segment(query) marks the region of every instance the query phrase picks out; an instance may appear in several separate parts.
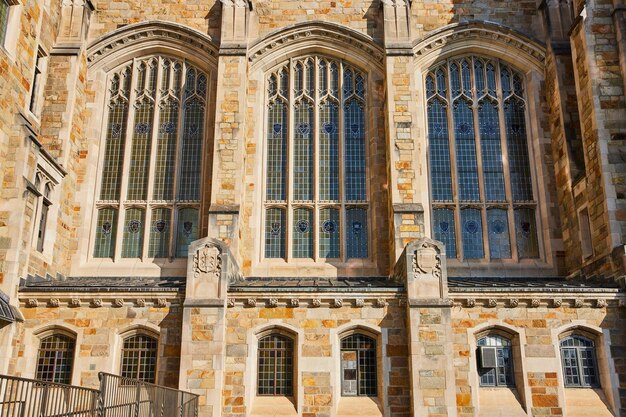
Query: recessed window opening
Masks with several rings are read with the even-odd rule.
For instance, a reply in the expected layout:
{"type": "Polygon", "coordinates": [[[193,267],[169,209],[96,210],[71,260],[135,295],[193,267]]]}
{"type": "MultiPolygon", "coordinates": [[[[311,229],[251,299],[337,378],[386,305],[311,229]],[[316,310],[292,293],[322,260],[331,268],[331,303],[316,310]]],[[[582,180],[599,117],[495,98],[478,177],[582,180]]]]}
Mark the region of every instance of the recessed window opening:
{"type": "Polygon", "coordinates": [[[289,397],[293,396],[294,349],[293,348],[293,340],[286,336],[279,334],[271,334],[260,339],[258,343],[258,367],[257,394],[260,396],[285,396],[289,397]]]}
{"type": "Polygon", "coordinates": [[[156,379],[157,354],[158,350],[158,341],[157,339],[147,335],[138,334],[125,338],[123,342],[121,366],[121,376],[127,378],[136,379],[150,383],[155,383],[156,379]]]}
{"type": "Polygon", "coordinates": [[[357,333],[346,337],[341,340],[341,372],[342,396],[364,396],[375,397],[377,394],[377,356],[376,341],[372,338],[362,334],[357,333]]]}
{"type": "Polygon", "coordinates": [[[596,388],[600,386],[599,374],[597,364],[595,344],[593,340],[580,335],[571,335],[560,340],[560,349],[565,387],[585,388],[586,387],[596,388]]]}
{"type": "Polygon", "coordinates": [[[35,378],[42,381],[66,384],[70,384],[74,360],[75,344],[75,340],[69,336],[62,334],[55,334],[42,338],[38,353],[37,366],[35,378]]]}
{"type": "Polygon", "coordinates": [[[477,353],[478,367],[480,379],[480,386],[489,387],[515,387],[513,368],[513,362],[511,341],[508,339],[496,334],[490,334],[479,339],[477,343],[477,353]]]}

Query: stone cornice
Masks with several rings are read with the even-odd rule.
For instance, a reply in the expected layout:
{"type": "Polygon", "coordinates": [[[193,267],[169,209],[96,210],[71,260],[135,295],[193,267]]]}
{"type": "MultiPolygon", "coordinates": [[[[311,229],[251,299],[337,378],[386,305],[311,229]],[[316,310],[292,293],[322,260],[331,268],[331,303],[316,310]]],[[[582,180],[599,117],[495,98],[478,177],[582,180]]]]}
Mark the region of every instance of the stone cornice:
{"type": "Polygon", "coordinates": [[[455,306],[465,308],[472,308],[476,307],[487,308],[537,308],[541,307],[548,308],[558,308],[562,307],[567,308],[609,308],[626,307],[626,300],[624,297],[606,296],[596,294],[584,295],[577,295],[571,294],[554,297],[546,297],[546,294],[539,294],[533,295],[525,294],[521,297],[516,294],[451,294],[450,297],[453,301],[455,306]]]}
{"type": "Polygon", "coordinates": [[[383,48],[376,44],[372,38],[360,32],[341,25],[327,22],[307,22],[292,25],[271,33],[250,46],[249,51],[249,60],[253,65],[275,53],[286,55],[290,49],[302,49],[305,44],[318,48],[325,47],[352,59],[359,58],[365,62],[373,63],[382,73],[385,54],[383,48]]]}
{"type": "Polygon", "coordinates": [[[266,295],[250,294],[248,295],[238,294],[235,296],[229,295],[227,301],[227,307],[262,308],[334,308],[348,307],[359,308],[365,307],[382,308],[389,306],[403,307],[406,306],[406,298],[402,297],[374,296],[370,294],[358,295],[350,294],[349,296],[343,295],[330,296],[327,294],[295,294],[290,296],[278,295],[266,295]]]}
{"type": "Polygon", "coordinates": [[[19,295],[19,300],[21,308],[36,308],[40,307],[55,308],[118,308],[126,306],[131,307],[142,307],[165,308],[174,305],[182,305],[182,298],[180,294],[176,292],[162,293],[135,293],[123,292],[101,293],[94,292],[86,294],[82,293],[23,293],[19,295]]]}
{"type": "Polygon", "coordinates": [[[171,22],[159,21],[148,21],[125,26],[107,34],[90,44],[87,50],[87,57],[90,68],[101,62],[120,54],[129,53],[132,48],[146,48],[152,46],[159,48],[166,48],[170,46],[198,59],[209,62],[215,66],[217,62],[218,48],[211,37],[187,26],[171,22]]]}
{"type": "Polygon", "coordinates": [[[423,39],[416,42],[413,49],[417,64],[422,64],[426,67],[433,64],[437,57],[458,49],[460,54],[465,50],[470,50],[476,46],[481,45],[506,60],[507,56],[516,63],[523,59],[527,68],[531,66],[542,73],[545,65],[546,49],[544,45],[514,30],[495,23],[480,21],[472,21],[450,25],[433,32],[423,39]],[[513,53],[510,49],[514,49],[518,53],[513,53]]]}

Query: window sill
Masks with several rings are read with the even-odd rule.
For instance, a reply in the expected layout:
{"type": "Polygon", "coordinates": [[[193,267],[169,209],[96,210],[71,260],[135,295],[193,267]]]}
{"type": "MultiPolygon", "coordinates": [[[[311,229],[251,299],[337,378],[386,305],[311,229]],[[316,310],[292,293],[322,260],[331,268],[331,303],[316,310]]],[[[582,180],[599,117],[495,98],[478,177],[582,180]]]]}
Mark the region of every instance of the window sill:
{"type": "Polygon", "coordinates": [[[337,417],[382,417],[383,413],[382,408],[377,398],[367,397],[341,397],[339,400],[337,412],[337,417]]]}
{"type": "Polygon", "coordinates": [[[603,390],[599,388],[565,388],[565,409],[567,417],[584,417],[588,416],[601,417],[613,417],[609,405],[603,390]]]}
{"type": "Polygon", "coordinates": [[[525,411],[519,399],[518,391],[514,388],[500,387],[480,387],[479,392],[479,404],[477,416],[496,416],[519,417],[525,417],[528,415],[525,411]]]}
{"type": "Polygon", "coordinates": [[[556,272],[555,267],[540,259],[524,259],[519,261],[505,260],[500,260],[490,261],[482,260],[460,261],[456,259],[447,259],[447,264],[448,276],[459,276],[466,277],[470,276],[481,277],[527,277],[531,274],[537,277],[554,277],[556,272]]]}
{"type": "Polygon", "coordinates": [[[254,264],[250,276],[269,277],[286,276],[313,277],[359,276],[378,276],[380,275],[377,265],[369,259],[354,259],[344,262],[337,260],[322,260],[316,261],[312,259],[293,259],[288,262],[283,259],[264,259],[255,265],[254,264]]]}
{"type": "Polygon", "coordinates": [[[285,417],[283,416],[297,417],[298,413],[295,406],[292,398],[279,396],[261,396],[253,398],[253,404],[252,404],[250,417],[278,417],[276,416],[285,417]]]}

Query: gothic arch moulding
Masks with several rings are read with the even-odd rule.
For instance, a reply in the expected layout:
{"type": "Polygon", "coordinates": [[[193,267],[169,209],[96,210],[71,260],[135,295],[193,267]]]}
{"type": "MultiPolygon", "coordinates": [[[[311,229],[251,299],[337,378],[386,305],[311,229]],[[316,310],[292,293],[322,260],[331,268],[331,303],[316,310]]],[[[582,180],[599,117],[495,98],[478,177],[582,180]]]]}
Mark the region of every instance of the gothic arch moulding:
{"type": "Polygon", "coordinates": [[[384,51],[380,46],[376,45],[372,38],[360,32],[338,24],[325,22],[305,22],[289,26],[273,32],[253,44],[249,50],[249,57],[252,67],[260,66],[266,70],[284,61],[286,57],[290,57],[308,53],[319,53],[326,54],[343,59],[363,68],[373,67],[382,74],[384,70],[384,51]]]}
{"type": "Polygon", "coordinates": [[[471,21],[462,23],[452,24],[433,32],[423,39],[418,41],[413,48],[416,66],[425,70],[440,60],[462,53],[476,53],[501,58],[525,71],[535,70],[543,74],[545,66],[545,59],[546,51],[543,45],[527,36],[507,27],[494,23],[479,21],[471,21]]]}
{"type": "Polygon", "coordinates": [[[102,69],[106,72],[133,57],[139,55],[145,55],[153,53],[160,53],[190,59],[201,68],[206,68],[208,63],[210,68],[215,68],[217,64],[218,49],[211,37],[191,28],[177,23],[161,21],[148,21],[139,23],[128,25],[107,34],[92,43],[87,49],[87,58],[90,69],[102,69]]]}

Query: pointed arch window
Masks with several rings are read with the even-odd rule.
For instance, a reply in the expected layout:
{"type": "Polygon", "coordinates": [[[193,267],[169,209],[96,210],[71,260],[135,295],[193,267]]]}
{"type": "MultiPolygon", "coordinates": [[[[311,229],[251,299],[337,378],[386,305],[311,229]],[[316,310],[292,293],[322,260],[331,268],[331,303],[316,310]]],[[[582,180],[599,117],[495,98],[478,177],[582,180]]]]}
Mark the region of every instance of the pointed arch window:
{"type": "Polygon", "coordinates": [[[341,61],[319,56],[309,56],[293,60],[269,74],[267,82],[268,105],[266,139],[265,212],[265,258],[302,259],[331,259],[344,260],[369,258],[369,208],[366,175],[366,75],[361,71],[341,61]]]}
{"type": "Polygon", "coordinates": [[[515,69],[499,60],[473,56],[468,56],[444,61],[435,66],[426,76],[426,85],[431,191],[433,212],[432,221],[434,238],[445,243],[447,255],[461,260],[480,259],[511,259],[538,258],[540,254],[537,236],[537,214],[530,167],[524,77],[515,69]]]}
{"type": "Polygon", "coordinates": [[[121,366],[121,376],[125,378],[137,379],[149,383],[155,383],[156,379],[156,372],[158,341],[156,338],[143,334],[137,334],[125,338],[123,342],[121,366]]]}
{"type": "Polygon", "coordinates": [[[103,149],[102,175],[98,195],[94,258],[155,258],[186,257],[188,244],[198,237],[198,211],[200,203],[200,184],[202,148],[205,130],[205,117],[209,75],[187,62],[165,56],[153,56],[134,60],[110,75],[108,85],[108,111],[103,149]]]}
{"type": "Polygon", "coordinates": [[[479,339],[477,343],[479,364],[478,364],[480,379],[480,386],[495,387],[511,387],[515,386],[513,367],[513,362],[512,345],[511,340],[497,334],[491,334],[479,339]]]}
{"type": "Polygon", "coordinates": [[[277,334],[271,334],[263,337],[259,340],[258,359],[258,384],[257,393],[261,396],[293,396],[293,390],[294,357],[293,340],[285,335],[277,334]]]}
{"type": "Polygon", "coordinates": [[[597,365],[596,351],[595,344],[593,340],[583,336],[575,334],[564,338],[560,341],[560,349],[563,371],[565,387],[589,387],[596,388],[600,386],[599,375],[597,365]]]}
{"type": "Polygon", "coordinates": [[[75,348],[75,339],[63,333],[56,333],[43,338],[40,343],[38,354],[36,374],[35,378],[42,381],[66,384],[70,384],[71,380],[74,360],[75,348]]]}

